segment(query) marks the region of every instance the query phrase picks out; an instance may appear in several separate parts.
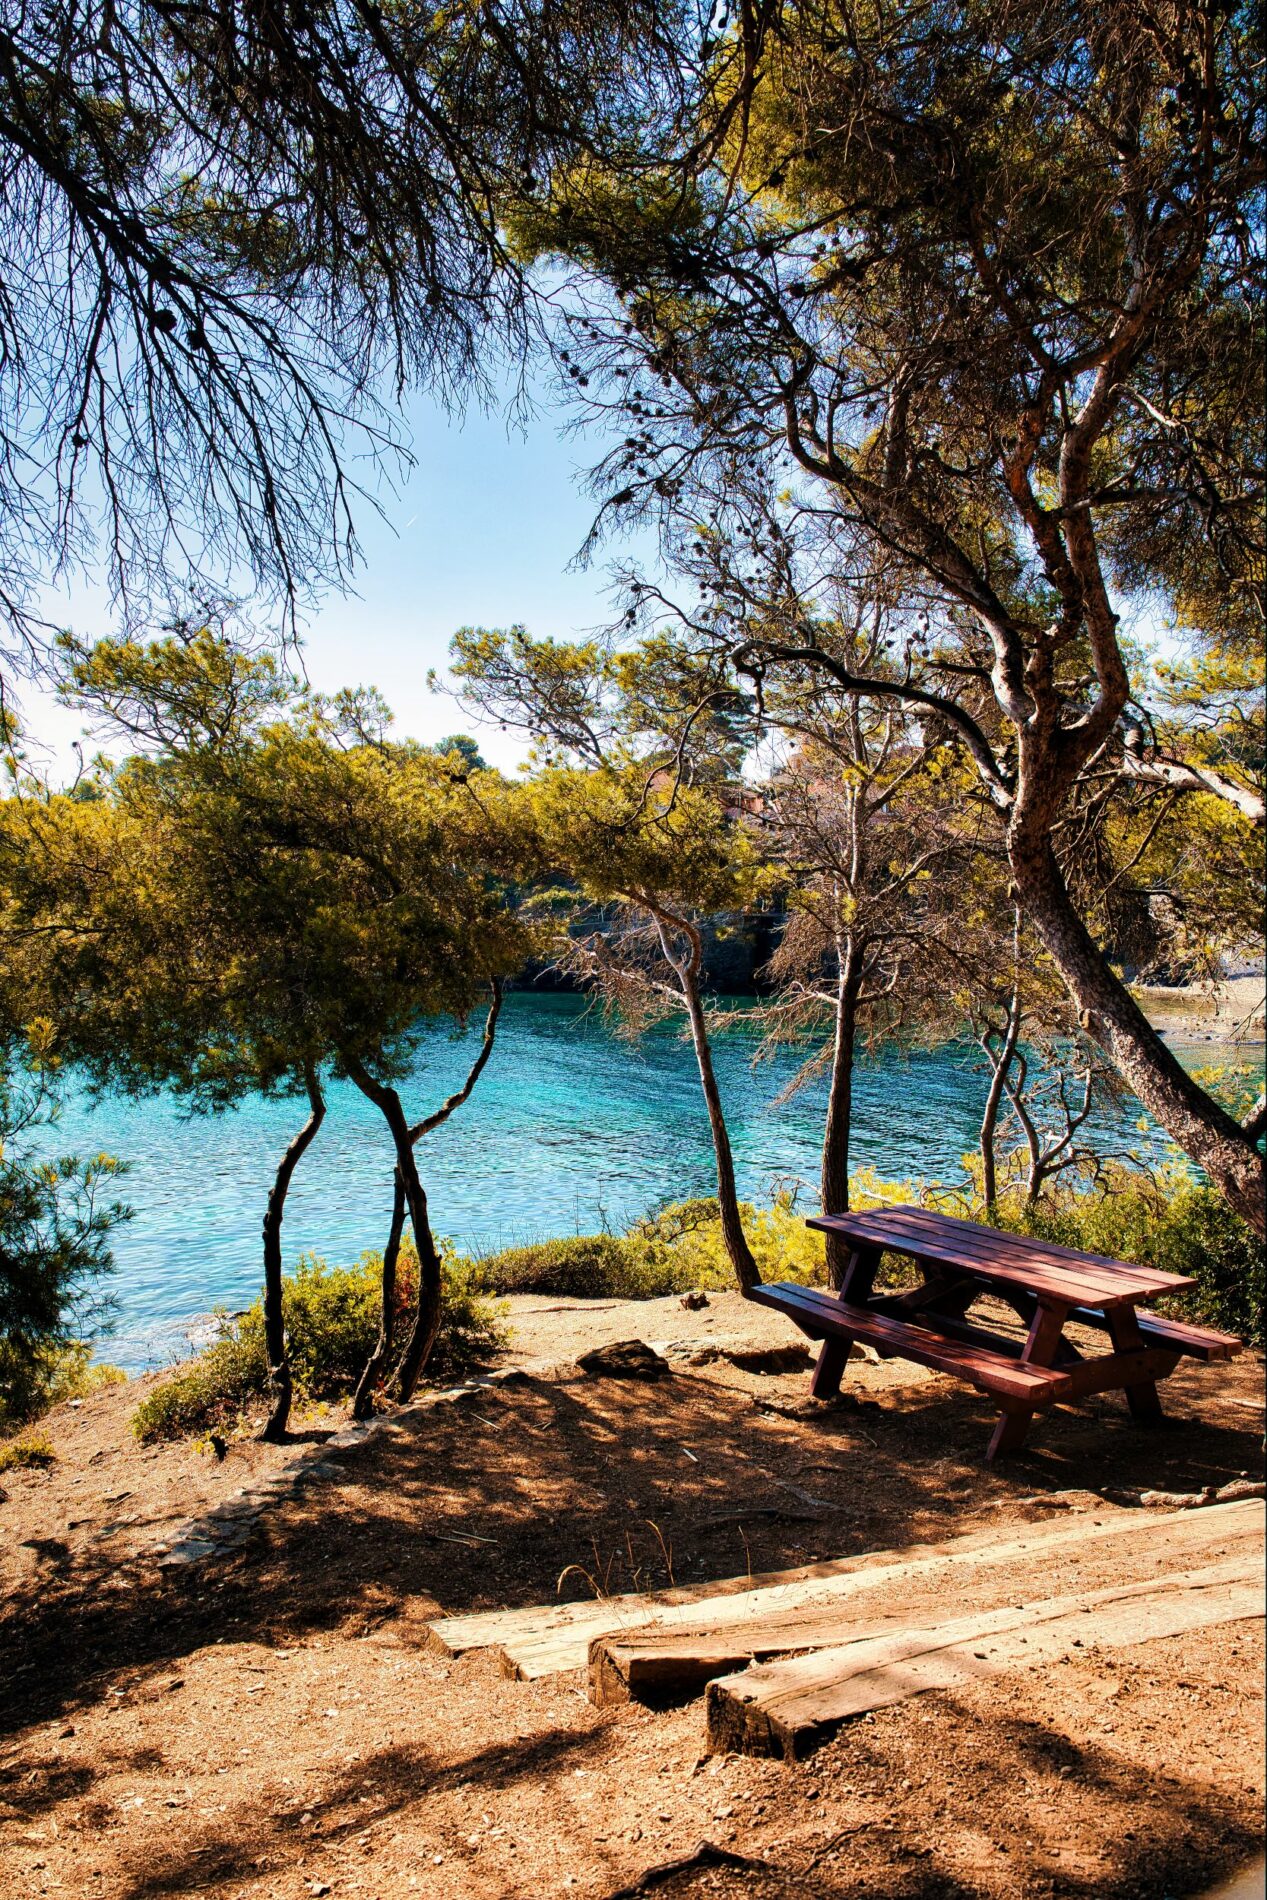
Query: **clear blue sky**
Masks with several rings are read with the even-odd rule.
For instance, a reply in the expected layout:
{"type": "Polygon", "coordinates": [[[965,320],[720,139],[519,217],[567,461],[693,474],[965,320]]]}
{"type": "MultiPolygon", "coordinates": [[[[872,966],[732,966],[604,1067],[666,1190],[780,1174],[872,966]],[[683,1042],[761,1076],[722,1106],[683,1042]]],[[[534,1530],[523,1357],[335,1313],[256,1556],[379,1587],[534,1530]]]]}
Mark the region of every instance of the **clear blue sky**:
{"type": "MultiPolygon", "coordinates": [[[[463,727],[474,731],[491,763],[509,767],[522,756],[523,745],[494,727],[475,728],[453,701],[426,688],[427,670],[445,666],[449,640],[461,624],[505,625],[521,620],[536,634],[567,638],[609,618],[607,554],[586,571],[567,571],[588,530],[593,509],[581,486],[588,444],[559,435],[560,415],[541,401],[538,414],[521,430],[500,414],[471,409],[463,420],[452,420],[426,398],[416,398],[405,413],[417,465],[397,494],[382,492],[383,520],[363,506],[358,517],[364,556],[355,594],[328,597],[304,628],[305,661],[311,682],[321,690],[354,685],[375,685],[395,710],[398,732],[428,741],[463,727]]],[[[31,731],[64,759],[83,722],[30,688],[22,695],[31,731]]],[[[94,588],[78,584],[70,594],[49,602],[49,613],[85,636],[108,632],[110,618],[94,588]]]]}

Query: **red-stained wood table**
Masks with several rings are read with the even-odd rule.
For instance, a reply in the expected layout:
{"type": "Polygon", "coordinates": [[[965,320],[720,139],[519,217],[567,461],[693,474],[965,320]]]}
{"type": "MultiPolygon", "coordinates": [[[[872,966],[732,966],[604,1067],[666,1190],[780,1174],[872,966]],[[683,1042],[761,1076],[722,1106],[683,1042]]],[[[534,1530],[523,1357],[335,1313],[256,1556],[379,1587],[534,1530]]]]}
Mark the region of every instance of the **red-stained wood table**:
{"type": "Polygon", "coordinates": [[[1163,1420],[1156,1387],[1184,1355],[1208,1361],[1227,1360],[1241,1349],[1240,1340],[1138,1310],[1194,1284],[1190,1279],[1000,1231],[911,1205],[809,1219],[809,1226],[843,1237],[852,1249],[839,1292],[779,1283],[756,1287],[752,1298],[786,1313],[805,1334],[823,1342],[810,1390],[820,1398],[836,1393],[854,1340],[960,1378],[993,1396],[1001,1413],[987,1452],[988,1459],[1020,1448],[1034,1412],[1107,1390],[1122,1389],[1135,1420],[1147,1426],[1163,1420]],[[1002,1300],[1028,1325],[1024,1341],[1001,1336],[967,1317],[983,1294],[1002,1300]],[[875,1292],[876,1274],[885,1251],[911,1256],[924,1274],[920,1285],[894,1293],[875,1292]],[[1109,1350],[1089,1356],[1064,1335],[1070,1320],[1107,1334],[1109,1350]]]}

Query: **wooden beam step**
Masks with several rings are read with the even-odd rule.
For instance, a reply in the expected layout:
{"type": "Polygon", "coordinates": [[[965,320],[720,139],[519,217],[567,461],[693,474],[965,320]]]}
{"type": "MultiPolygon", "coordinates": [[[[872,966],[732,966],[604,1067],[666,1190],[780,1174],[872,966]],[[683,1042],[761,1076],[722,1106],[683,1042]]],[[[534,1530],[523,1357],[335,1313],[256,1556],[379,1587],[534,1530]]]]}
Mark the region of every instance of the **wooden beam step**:
{"type": "Polygon", "coordinates": [[[480,1648],[497,1650],[506,1674],[527,1680],[586,1666],[594,1639],[645,1630],[707,1632],[773,1619],[818,1603],[836,1606],[891,1587],[919,1586],[958,1594],[969,1587],[989,1588],[989,1576],[1005,1567],[1031,1561],[1038,1566],[1127,1537],[1142,1564],[1149,1553],[1208,1552],[1227,1539],[1251,1535],[1261,1544],[1267,1511],[1262,1500],[1250,1499],[1189,1512],[1142,1512],[1105,1505],[1103,1517],[1089,1514],[970,1533],[950,1540],[820,1562],[783,1571],[581,1602],[546,1604],[436,1619],[427,1628],[428,1645],[449,1656],[480,1648]]]}
{"type": "Polygon", "coordinates": [[[753,1666],[708,1684],[707,1696],[708,1739],[712,1748],[799,1759],[810,1752],[848,1719],[929,1692],[1064,1658],[1095,1647],[1124,1647],[1222,1623],[1263,1617],[1264,1585],[1261,1553],[1252,1547],[1233,1559],[1140,1582],[970,1615],[753,1666]]]}
{"type": "MultiPolygon", "coordinates": [[[[626,1635],[618,1633],[594,1638],[589,1651],[589,1700],[600,1707],[633,1700],[657,1706],[683,1701],[703,1691],[712,1679],[762,1659],[829,1648],[841,1643],[844,1623],[839,1611],[821,1604],[776,1620],[739,1622],[704,1631],[649,1630],[626,1635]]],[[[898,1612],[849,1626],[849,1641],[894,1634],[909,1625],[909,1614],[898,1612]]]]}
{"type": "MultiPolygon", "coordinates": [[[[885,1632],[938,1621],[950,1603],[973,1602],[982,1612],[996,1607],[1005,1593],[1012,1603],[1052,1593],[1053,1583],[1090,1590],[1105,1582],[1105,1564],[1120,1565],[1120,1538],[1079,1536],[1071,1532],[1020,1551],[1011,1539],[979,1553],[969,1569],[946,1558],[934,1564],[883,1567],[815,1584],[757,1591],[715,1603],[680,1607],[673,1620],[594,1637],[589,1650],[589,1698],[600,1706],[634,1699],[661,1706],[699,1693],[713,1677],[757,1660],[854,1643],[885,1632]]],[[[1128,1549],[1137,1580],[1191,1561],[1225,1560],[1263,1551],[1264,1511],[1249,1509],[1210,1519],[1210,1512],[1189,1513],[1186,1525],[1170,1517],[1154,1536],[1134,1535],[1128,1549]]]]}

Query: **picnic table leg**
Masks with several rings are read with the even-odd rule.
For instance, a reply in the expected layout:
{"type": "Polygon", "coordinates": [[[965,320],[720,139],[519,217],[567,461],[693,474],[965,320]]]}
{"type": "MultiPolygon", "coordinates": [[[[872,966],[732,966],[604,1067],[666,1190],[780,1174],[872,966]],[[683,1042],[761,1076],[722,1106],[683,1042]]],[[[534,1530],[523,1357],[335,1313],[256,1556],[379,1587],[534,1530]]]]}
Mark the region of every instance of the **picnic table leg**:
{"type": "MultiPolygon", "coordinates": [[[[1060,1351],[1064,1326],[1069,1310],[1067,1305],[1040,1301],[1034,1313],[1021,1356],[1022,1362],[1050,1368],[1055,1362],[1060,1351]]],[[[1009,1405],[1001,1414],[987,1449],[987,1462],[1001,1455],[1019,1450],[1023,1444],[1035,1409],[1022,1405],[1009,1405]]]]}
{"type": "Polygon", "coordinates": [[[848,1362],[852,1338],[831,1337],[823,1341],[811,1380],[810,1391],[812,1398],[830,1399],[838,1393],[842,1375],[848,1362]]]}
{"type": "MultiPolygon", "coordinates": [[[[1166,1417],[1160,1402],[1155,1379],[1148,1378],[1127,1384],[1123,1388],[1129,1409],[1135,1422],[1144,1426],[1160,1426],[1166,1424],[1166,1417]]],[[[1136,1352],[1144,1350],[1147,1344],[1140,1329],[1136,1309],[1132,1306],[1108,1309],[1105,1318],[1115,1352],[1136,1352]]]]}
{"type": "MultiPolygon", "coordinates": [[[[822,1399],[832,1398],[839,1391],[840,1381],[848,1361],[853,1340],[851,1335],[839,1335],[823,1340],[810,1387],[811,1396],[822,1399]]],[[[880,1257],[876,1249],[856,1248],[851,1254],[838,1293],[839,1299],[851,1304],[863,1305],[870,1297],[880,1257]]]]}
{"type": "Polygon", "coordinates": [[[987,1462],[993,1462],[997,1457],[1019,1450],[1024,1442],[1034,1412],[1029,1408],[1021,1406],[1014,1409],[1005,1409],[1001,1411],[987,1450],[987,1462]]]}

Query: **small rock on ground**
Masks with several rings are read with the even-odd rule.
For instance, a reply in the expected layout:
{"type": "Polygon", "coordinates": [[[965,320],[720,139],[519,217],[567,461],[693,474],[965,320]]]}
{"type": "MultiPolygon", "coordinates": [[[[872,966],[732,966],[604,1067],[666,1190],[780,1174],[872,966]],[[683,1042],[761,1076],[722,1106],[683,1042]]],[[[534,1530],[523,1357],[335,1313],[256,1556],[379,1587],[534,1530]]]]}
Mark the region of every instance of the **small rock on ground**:
{"type": "Polygon", "coordinates": [[[656,1380],[671,1374],[669,1362],[640,1340],[632,1339],[607,1344],[581,1356],[575,1362],[578,1368],[592,1377],[610,1377],[645,1380],[656,1380]]]}

